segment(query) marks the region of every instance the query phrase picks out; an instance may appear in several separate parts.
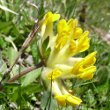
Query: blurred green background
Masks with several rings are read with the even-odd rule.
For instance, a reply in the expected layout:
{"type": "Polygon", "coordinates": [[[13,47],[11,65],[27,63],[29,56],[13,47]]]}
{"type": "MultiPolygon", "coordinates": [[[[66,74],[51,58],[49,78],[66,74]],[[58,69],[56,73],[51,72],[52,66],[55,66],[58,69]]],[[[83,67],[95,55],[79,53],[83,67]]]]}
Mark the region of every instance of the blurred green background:
{"type": "MultiPolygon", "coordinates": [[[[65,82],[65,84],[69,85],[70,89],[73,89],[81,98],[84,102],[78,107],[59,107],[56,103],[52,97],[51,103],[50,110],[110,110],[110,45],[109,47],[110,41],[110,0],[0,0],[0,79],[2,78],[3,74],[9,66],[11,66],[15,59],[18,52],[22,45],[32,28],[34,24],[35,20],[42,18],[46,12],[50,11],[61,14],[61,18],[66,18],[64,19],[77,18],[79,21],[79,25],[85,30],[89,30],[90,32],[91,43],[91,47],[85,52],[80,55],[85,56],[87,54],[96,50],[97,52],[97,63],[96,61],[97,71],[93,79],[88,81],[84,81],[75,79],[70,80],[65,82]]],[[[5,90],[0,92],[0,110],[37,110],[37,108],[44,110],[49,110],[45,108],[49,95],[45,88],[40,78],[41,69],[35,70],[26,75],[26,76],[11,84],[8,84],[4,82],[4,86],[5,90]]],[[[20,61],[14,67],[10,75],[17,74],[22,70],[39,62],[39,55],[37,45],[37,38],[33,38],[35,39],[22,55],[20,61]]]]}

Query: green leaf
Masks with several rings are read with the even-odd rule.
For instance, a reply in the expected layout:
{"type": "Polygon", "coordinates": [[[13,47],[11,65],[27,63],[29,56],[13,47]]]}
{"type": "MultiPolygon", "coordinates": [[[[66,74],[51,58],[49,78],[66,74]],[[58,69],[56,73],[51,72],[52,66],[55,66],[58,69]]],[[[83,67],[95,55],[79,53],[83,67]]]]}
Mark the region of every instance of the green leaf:
{"type": "Polygon", "coordinates": [[[106,83],[107,80],[109,76],[108,72],[109,74],[108,69],[106,66],[102,66],[104,67],[100,67],[97,71],[96,77],[97,81],[97,85],[104,85],[102,84],[106,83]]]}
{"type": "Polygon", "coordinates": [[[51,48],[48,47],[49,39],[49,37],[47,37],[44,41],[42,45],[43,50],[44,58],[47,58],[49,55],[51,51],[51,48]]]}
{"type": "Polygon", "coordinates": [[[8,50],[7,55],[9,59],[8,59],[10,67],[12,65],[16,58],[18,54],[18,53],[14,48],[10,47],[8,50]]]}
{"type": "Polygon", "coordinates": [[[39,53],[39,49],[38,48],[36,39],[35,39],[32,44],[31,46],[31,50],[33,58],[34,63],[37,64],[39,60],[40,56],[39,53]]]}
{"type": "Polygon", "coordinates": [[[42,45],[43,49],[46,50],[49,42],[49,35],[44,41],[42,45]]]}
{"type": "Polygon", "coordinates": [[[2,60],[1,53],[0,56],[0,81],[2,77],[7,68],[7,67],[6,63],[2,60]]]}
{"type": "Polygon", "coordinates": [[[9,82],[5,83],[4,82],[4,87],[7,88],[11,88],[16,87],[22,85],[18,82],[8,83],[9,82]]]}
{"type": "Polygon", "coordinates": [[[2,98],[6,96],[7,95],[3,92],[0,92],[0,98],[2,98]]]}
{"type": "Polygon", "coordinates": [[[33,93],[41,92],[42,88],[41,85],[40,85],[37,83],[32,83],[28,85],[21,88],[22,93],[32,94],[33,93]]]}
{"type": "Polygon", "coordinates": [[[5,34],[9,33],[13,26],[13,23],[11,22],[1,22],[0,20],[0,32],[3,33],[7,33],[5,34]]]}
{"type": "Polygon", "coordinates": [[[6,46],[6,44],[3,38],[1,36],[0,39],[0,48],[5,48],[6,46]]]}
{"type": "Polygon", "coordinates": [[[41,100],[41,109],[44,110],[56,110],[57,104],[53,97],[51,95],[50,97],[50,92],[47,91],[45,92],[44,93],[41,100]],[[51,98],[51,99],[50,100],[50,98],[51,98]]]}
{"type": "Polygon", "coordinates": [[[5,11],[7,11],[16,15],[18,15],[18,13],[14,12],[14,11],[6,7],[7,6],[0,5],[0,8],[5,11]]]}
{"type": "Polygon", "coordinates": [[[30,84],[34,81],[37,79],[35,78],[38,78],[40,76],[41,72],[41,68],[34,70],[27,74],[24,79],[22,83],[22,87],[24,87],[30,84]]]}

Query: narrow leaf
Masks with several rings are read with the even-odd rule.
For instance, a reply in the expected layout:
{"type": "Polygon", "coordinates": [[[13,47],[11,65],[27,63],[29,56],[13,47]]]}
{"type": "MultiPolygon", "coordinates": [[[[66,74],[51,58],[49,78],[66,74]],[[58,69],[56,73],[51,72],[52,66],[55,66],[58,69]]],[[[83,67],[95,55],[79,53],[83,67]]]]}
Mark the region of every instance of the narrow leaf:
{"type": "Polygon", "coordinates": [[[14,14],[18,15],[19,14],[15,12],[8,8],[4,6],[0,5],[0,8],[5,11],[7,11],[14,14]]]}

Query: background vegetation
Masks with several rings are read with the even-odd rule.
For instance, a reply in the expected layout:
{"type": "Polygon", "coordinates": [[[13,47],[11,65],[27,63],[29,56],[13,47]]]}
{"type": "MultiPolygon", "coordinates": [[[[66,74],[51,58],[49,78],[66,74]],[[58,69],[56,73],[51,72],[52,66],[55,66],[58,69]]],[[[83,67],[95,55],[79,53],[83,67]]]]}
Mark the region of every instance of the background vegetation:
{"type": "MultiPolygon", "coordinates": [[[[70,17],[79,19],[79,24],[85,29],[89,30],[91,34],[90,33],[91,41],[91,48],[81,55],[84,56],[91,52],[95,50],[97,51],[97,63],[96,61],[97,71],[93,79],[88,81],[83,81],[75,79],[69,80],[64,83],[69,86],[75,92],[80,95],[83,100],[83,102],[80,106],[75,108],[69,107],[59,107],[53,98],[51,99],[50,104],[50,110],[74,110],[72,109],[79,110],[110,110],[110,48],[109,44],[110,38],[110,0],[0,0],[0,80],[1,80],[6,69],[10,67],[13,63],[23,43],[27,37],[32,28],[34,24],[36,19],[41,19],[46,12],[49,11],[60,13],[62,18],[69,19],[70,17]]],[[[4,91],[0,91],[0,110],[37,110],[37,108],[43,110],[49,110],[47,103],[48,98],[50,93],[46,91],[46,90],[40,78],[42,68],[30,72],[30,73],[20,78],[16,81],[12,83],[7,83],[7,79],[2,81],[2,86],[4,87],[4,91]]],[[[36,36],[33,41],[23,53],[11,72],[9,77],[12,77],[13,75],[18,74],[23,70],[30,66],[36,65],[39,61],[39,55],[37,47],[37,41],[36,36]]]]}

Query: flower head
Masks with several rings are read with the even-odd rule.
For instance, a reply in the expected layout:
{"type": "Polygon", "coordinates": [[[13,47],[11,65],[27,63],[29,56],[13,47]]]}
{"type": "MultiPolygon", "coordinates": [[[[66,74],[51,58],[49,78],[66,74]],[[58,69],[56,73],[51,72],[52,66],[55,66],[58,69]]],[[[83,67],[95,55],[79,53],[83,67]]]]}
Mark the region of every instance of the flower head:
{"type": "Polygon", "coordinates": [[[96,66],[94,66],[96,60],[95,55],[96,57],[96,52],[93,52],[85,57],[85,58],[78,57],[74,57],[74,55],[75,55],[86,50],[90,47],[90,43],[89,32],[87,31],[83,31],[78,25],[78,20],[74,19],[71,19],[67,21],[64,19],[59,20],[60,16],[59,14],[53,14],[52,12],[48,12],[44,17],[41,23],[41,25],[39,35],[42,37],[40,37],[38,46],[42,56],[45,60],[46,65],[43,70],[42,75],[42,77],[46,84],[48,89],[50,89],[51,87],[51,82],[52,80],[52,93],[53,93],[55,98],[60,105],[64,106],[68,104],[69,105],[79,105],[82,101],[81,99],[71,94],[66,90],[61,81],[61,80],[71,78],[75,78],[86,79],[88,80],[93,78],[94,73],[96,70],[96,66]],[[54,32],[53,25],[53,23],[57,21],[57,31],[56,35],[54,32]],[[43,54],[48,53],[46,57],[44,57],[45,55],[43,54]],[[45,44],[45,48],[44,46],[45,44]]]}

